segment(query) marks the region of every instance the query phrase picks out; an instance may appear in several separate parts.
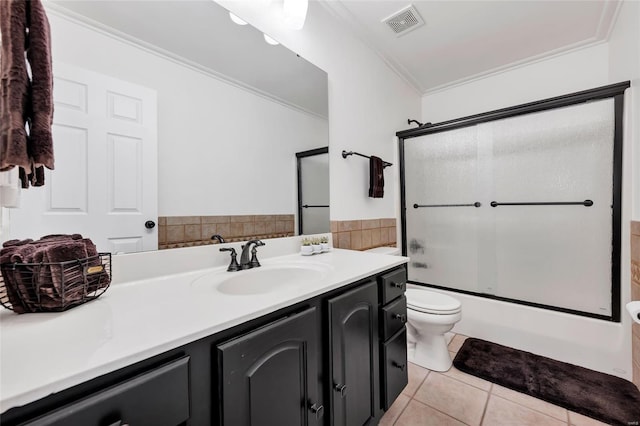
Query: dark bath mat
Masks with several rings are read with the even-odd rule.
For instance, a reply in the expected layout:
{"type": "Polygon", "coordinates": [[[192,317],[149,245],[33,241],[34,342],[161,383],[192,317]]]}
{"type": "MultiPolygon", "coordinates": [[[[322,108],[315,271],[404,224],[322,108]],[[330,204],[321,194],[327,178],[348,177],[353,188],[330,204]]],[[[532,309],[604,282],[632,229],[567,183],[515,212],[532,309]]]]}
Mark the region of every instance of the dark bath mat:
{"type": "Polygon", "coordinates": [[[467,338],[453,361],[454,366],[463,372],[480,377],[492,382],[613,425],[640,425],[640,392],[634,384],[624,379],[504,346],[474,338],[467,338]]]}

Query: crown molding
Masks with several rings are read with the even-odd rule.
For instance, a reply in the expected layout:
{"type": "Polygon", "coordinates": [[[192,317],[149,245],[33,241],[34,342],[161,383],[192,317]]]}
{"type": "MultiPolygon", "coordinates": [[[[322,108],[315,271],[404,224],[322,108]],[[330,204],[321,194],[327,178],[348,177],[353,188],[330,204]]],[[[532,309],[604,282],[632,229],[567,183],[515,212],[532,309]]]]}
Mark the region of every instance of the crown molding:
{"type": "Polygon", "coordinates": [[[350,28],[353,34],[375,52],[387,65],[393,71],[404,81],[422,96],[431,95],[438,92],[503,73],[512,70],[604,43],[609,40],[622,5],[623,0],[605,0],[598,24],[593,36],[585,40],[555,49],[517,61],[474,74],[449,82],[429,88],[423,87],[417,80],[393,55],[380,49],[374,42],[374,38],[368,30],[356,20],[352,13],[339,1],[333,0],[320,0],[321,4],[335,17],[343,22],[346,26],[350,28]]]}
{"type": "Polygon", "coordinates": [[[48,13],[93,31],[110,38],[186,68],[235,87],[262,98],[276,103],[280,105],[313,117],[328,120],[328,117],[283,99],[270,93],[266,92],[214,70],[199,63],[188,59],[111,27],[51,2],[46,2],[45,7],[48,13]]]}

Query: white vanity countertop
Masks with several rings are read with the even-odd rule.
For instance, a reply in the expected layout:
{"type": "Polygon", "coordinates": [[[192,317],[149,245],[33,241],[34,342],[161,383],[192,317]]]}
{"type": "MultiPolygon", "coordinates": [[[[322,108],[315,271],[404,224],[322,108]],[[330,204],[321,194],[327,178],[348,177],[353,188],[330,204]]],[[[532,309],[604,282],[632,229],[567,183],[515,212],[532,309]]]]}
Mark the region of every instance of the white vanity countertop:
{"type": "Polygon", "coordinates": [[[282,290],[253,295],[232,296],[219,293],[210,285],[191,283],[205,274],[241,274],[245,272],[227,273],[225,267],[203,269],[113,285],[98,299],[65,312],[17,315],[3,308],[0,317],[0,413],[17,406],[21,406],[78,384],[223,330],[407,262],[408,258],[335,249],[328,253],[305,257],[297,254],[260,259],[263,266],[289,262],[308,262],[317,264],[328,270],[322,280],[282,290]]]}

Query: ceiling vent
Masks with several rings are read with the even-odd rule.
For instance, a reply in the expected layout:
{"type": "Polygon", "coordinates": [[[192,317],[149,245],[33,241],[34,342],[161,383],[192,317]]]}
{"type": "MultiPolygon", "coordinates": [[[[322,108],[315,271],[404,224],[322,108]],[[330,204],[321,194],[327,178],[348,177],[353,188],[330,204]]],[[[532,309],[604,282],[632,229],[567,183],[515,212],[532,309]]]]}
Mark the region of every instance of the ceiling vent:
{"type": "Polygon", "coordinates": [[[383,23],[387,24],[396,35],[399,36],[403,35],[425,24],[424,22],[413,5],[409,5],[390,16],[382,20],[383,23]]]}

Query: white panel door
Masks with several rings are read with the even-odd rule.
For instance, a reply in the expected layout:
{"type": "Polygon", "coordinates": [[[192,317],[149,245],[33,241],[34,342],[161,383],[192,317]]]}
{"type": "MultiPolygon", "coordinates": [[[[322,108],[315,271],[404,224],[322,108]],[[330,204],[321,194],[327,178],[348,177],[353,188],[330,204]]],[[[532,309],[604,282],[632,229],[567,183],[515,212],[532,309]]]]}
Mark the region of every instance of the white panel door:
{"type": "Polygon", "coordinates": [[[46,171],[44,187],[27,189],[21,193],[21,208],[10,211],[10,238],[34,238],[53,233],[80,233],[92,239],[100,251],[127,252],[157,249],[157,227],[146,229],[145,221],[157,222],[157,96],[154,90],[62,63],[54,63],[54,98],[55,108],[53,130],[55,161],[55,171],[46,171]]]}

